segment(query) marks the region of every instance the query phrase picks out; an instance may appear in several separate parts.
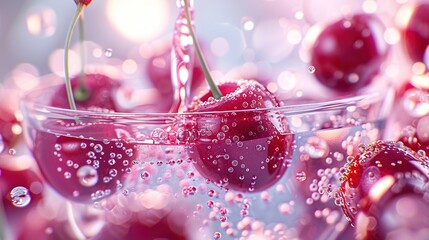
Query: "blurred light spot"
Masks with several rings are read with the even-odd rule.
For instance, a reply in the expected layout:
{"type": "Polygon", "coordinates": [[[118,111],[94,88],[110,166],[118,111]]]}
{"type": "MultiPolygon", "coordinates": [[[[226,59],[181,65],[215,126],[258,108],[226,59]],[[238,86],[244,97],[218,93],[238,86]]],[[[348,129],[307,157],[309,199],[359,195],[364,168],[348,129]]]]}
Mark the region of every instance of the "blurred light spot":
{"type": "Polygon", "coordinates": [[[278,85],[276,83],[272,82],[271,82],[267,84],[267,88],[270,92],[274,93],[277,92],[278,88],[278,85]]]}
{"type": "Polygon", "coordinates": [[[387,28],[385,32],[384,33],[384,39],[388,44],[392,45],[397,44],[400,40],[401,37],[399,31],[397,29],[393,28],[387,28]]]}
{"type": "Polygon", "coordinates": [[[411,81],[412,85],[418,88],[429,89],[429,73],[427,73],[423,75],[414,75],[411,77],[411,81]]]}
{"type": "Polygon", "coordinates": [[[420,62],[417,62],[412,65],[412,72],[417,75],[421,75],[425,73],[426,69],[426,65],[424,63],[420,62]]]}
{"type": "Polygon", "coordinates": [[[413,9],[414,6],[412,5],[405,5],[398,10],[396,15],[395,18],[395,22],[398,27],[402,29],[406,27],[407,26],[410,20],[414,10],[413,9]]]}
{"type": "MultiPolygon", "coordinates": [[[[52,73],[53,73],[58,76],[64,77],[65,74],[64,69],[64,50],[62,49],[58,49],[53,51],[49,57],[49,67],[52,73]]],[[[70,76],[72,76],[78,73],[79,73],[81,67],[79,54],[74,51],[70,49],[69,52],[69,68],[70,76]]]]}
{"type": "Polygon", "coordinates": [[[103,53],[101,49],[99,48],[94,48],[92,52],[92,54],[95,58],[99,58],[101,57],[103,53]]]}
{"type": "Polygon", "coordinates": [[[293,45],[290,44],[288,37],[284,28],[281,26],[279,21],[275,20],[267,20],[256,25],[253,34],[252,42],[257,54],[271,62],[277,62],[281,60],[289,55],[293,49],[293,45]]]}
{"type": "Polygon", "coordinates": [[[297,81],[296,76],[295,74],[289,71],[285,71],[281,73],[280,73],[277,79],[277,82],[280,88],[281,88],[288,91],[293,90],[296,86],[297,81]]]}
{"type": "Polygon", "coordinates": [[[288,32],[287,37],[289,43],[294,45],[299,44],[302,38],[301,32],[300,31],[296,29],[293,29],[288,32]]]}
{"type": "Polygon", "coordinates": [[[229,45],[228,41],[224,38],[222,38],[218,37],[220,38],[215,38],[211,43],[211,50],[214,55],[220,57],[224,56],[228,53],[230,48],[229,45]]]}
{"type": "Polygon", "coordinates": [[[163,33],[169,24],[168,20],[170,15],[169,1],[165,0],[149,1],[151,0],[108,0],[106,7],[107,14],[110,21],[117,30],[119,32],[125,37],[132,41],[153,40],[163,33]]]}
{"type": "Polygon", "coordinates": [[[13,81],[16,86],[22,90],[28,90],[38,85],[39,84],[38,79],[39,72],[37,68],[31,64],[27,63],[22,63],[15,67],[12,72],[13,81]]]}
{"type": "Polygon", "coordinates": [[[56,15],[54,11],[50,8],[41,8],[32,11],[29,13],[26,19],[27,30],[28,30],[30,34],[37,36],[42,36],[47,37],[51,36],[55,33],[56,27],[56,15]]]}
{"type": "Polygon", "coordinates": [[[133,60],[132,59],[128,59],[124,61],[122,65],[122,69],[125,73],[129,74],[133,74],[137,71],[138,67],[137,63],[133,60]]]}
{"type": "Polygon", "coordinates": [[[372,0],[365,0],[362,7],[364,12],[369,13],[375,13],[377,11],[378,5],[376,1],[372,0]]]}
{"type": "Polygon", "coordinates": [[[252,19],[248,17],[244,17],[243,19],[242,17],[242,22],[244,30],[249,31],[253,30],[255,25],[253,19],[252,19]]]}
{"type": "Polygon", "coordinates": [[[295,19],[299,20],[303,19],[304,15],[305,14],[301,11],[297,11],[296,13],[295,11],[294,17],[295,15],[295,19]]]}

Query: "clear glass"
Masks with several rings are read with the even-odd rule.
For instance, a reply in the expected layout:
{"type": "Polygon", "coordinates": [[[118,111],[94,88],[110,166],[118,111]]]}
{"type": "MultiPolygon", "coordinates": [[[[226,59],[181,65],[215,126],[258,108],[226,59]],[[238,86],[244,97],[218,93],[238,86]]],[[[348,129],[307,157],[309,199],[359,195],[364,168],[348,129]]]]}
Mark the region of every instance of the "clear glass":
{"type": "MultiPolygon", "coordinates": [[[[26,141],[45,179],[54,190],[78,206],[91,206],[100,210],[104,225],[114,229],[135,216],[146,225],[154,221],[154,216],[167,216],[172,219],[170,225],[184,230],[188,239],[238,238],[259,239],[263,236],[269,239],[337,239],[351,237],[353,233],[340,208],[335,205],[333,195],[338,185],[338,172],[347,160],[347,156],[357,152],[359,144],[370,143],[383,138],[383,128],[392,100],[389,91],[380,91],[325,101],[300,101],[285,100],[282,107],[234,111],[195,113],[166,113],[144,112],[145,106],[139,106],[140,113],[119,113],[100,111],[74,111],[49,106],[48,102],[59,86],[53,85],[32,92],[25,97],[22,103],[26,141]],[[244,141],[234,134],[234,128],[242,129],[246,124],[250,126],[249,135],[255,135],[244,141]],[[275,128],[262,134],[258,131],[275,128]]],[[[83,235],[89,237],[96,236],[98,230],[83,235]]],[[[148,111],[157,107],[152,105],[147,107],[148,111]]]]}

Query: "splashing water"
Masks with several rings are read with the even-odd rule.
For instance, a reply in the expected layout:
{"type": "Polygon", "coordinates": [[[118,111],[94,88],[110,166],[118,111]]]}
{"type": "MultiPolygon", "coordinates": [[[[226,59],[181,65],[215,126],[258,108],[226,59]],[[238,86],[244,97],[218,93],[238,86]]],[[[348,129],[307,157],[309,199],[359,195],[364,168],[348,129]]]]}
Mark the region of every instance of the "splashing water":
{"type": "Polygon", "coordinates": [[[172,74],[172,83],[174,91],[174,96],[175,102],[169,112],[183,112],[189,104],[190,98],[190,90],[192,76],[192,72],[194,61],[194,45],[187,23],[184,5],[184,1],[190,1],[188,3],[192,27],[193,25],[193,1],[185,0],[178,0],[177,5],[179,8],[179,14],[176,21],[173,34],[172,61],[171,76],[172,74]]]}

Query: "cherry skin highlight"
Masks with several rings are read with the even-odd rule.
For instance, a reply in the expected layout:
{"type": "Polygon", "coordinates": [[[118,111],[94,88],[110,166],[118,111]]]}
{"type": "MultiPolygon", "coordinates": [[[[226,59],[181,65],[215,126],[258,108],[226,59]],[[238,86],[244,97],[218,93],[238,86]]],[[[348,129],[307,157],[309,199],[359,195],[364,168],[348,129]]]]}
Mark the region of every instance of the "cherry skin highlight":
{"type": "Polygon", "coordinates": [[[32,150],[34,156],[45,179],[56,191],[69,200],[77,202],[89,202],[101,199],[116,192],[121,186],[122,176],[130,170],[131,164],[137,153],[135,146],[126,141],[131,135],[131,130],[129,127],[111,123],[100,123],[88,124],[50,120],[43,123],[43,126],[47,131],[38,131],[35,136],[34,143],[32,150]],[[53,130],[56,134],[48,132],[53,130]]]}
{"type": "MultiPolygon", "coordinates": [[[[336,195],[337,200],[342,208],[348,220],[352,223],[356,223],[356,216],[361,211],[365,212],[370,208],[374,201],[374,197],[370,193],[376,182],[385,177],[398,178],[407,178],[407,176],[416,176],[426,182],[429,180],[429,177],[427,168],[428,164],[426,160],[404,145],[400,142],[387,142],[379,141],[375,143],[363,146],[358,155],[349,159],[343,170],[343,176],[340,177],[341,185],[336,195]]],[[[377,194],[382,194],[379,190],[377,194]]]]}
{"type": "Polygon", "coordinates": [[[317,38],[310,52],[311,56],[311,63],[315,68],[315,75],[319,82],[328,87],[337,91],[355,91],[369,84],[379,71],[380,67],[386,56],[388,48],[387,44],[383,38],[384,27],[375,15],[357,14],[337,21],[324,28],[317,38]]]}
{"type": "Polygon", "coordinates": [[[279,112],[258,111],[255,109],[260,109],[280,106],[280,102],[268,91],[262,85],[255,81],[242,80],[235,82],[227,82],[217,86],[224,96],[219,99],[214,99],[210,92],[204,94],[196,100],[189,111],[203,114],[196,117],[196,128],[199,135],[195,143],[189,150],[189,155],[194,161],[196,169],[202,176],[220,186],[229,189],[246,192],[253,191],[260,191],[273,185],[283,175],[287,168],[287,162],[292,153],[292,145],[293,139],[290,133],[287,123],[279,112]],[[216,112],[216,114],[211,113],[205,114],[203,112],[216,112]]]}

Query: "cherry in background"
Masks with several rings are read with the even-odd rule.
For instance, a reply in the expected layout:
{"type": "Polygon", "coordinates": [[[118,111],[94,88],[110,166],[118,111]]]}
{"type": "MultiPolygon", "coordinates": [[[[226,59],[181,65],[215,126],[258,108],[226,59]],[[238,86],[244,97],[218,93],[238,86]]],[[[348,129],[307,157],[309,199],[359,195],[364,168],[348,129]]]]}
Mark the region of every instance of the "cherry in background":
{"type": "MultiPolygon", "coordinates": [[[[405,146],[400,142],[388,142],[378,141],[378,142],[361,147],[359,154],[357,156],[349,158],[347,163],[341,172],[343,176],[340,176],[341,185],[336,194],[336,203],[341,206],[347,218],[352,224],[356,224],[356,217],[361,212],[367,212],[376,201],[383,193],[383,189],[377,188],[373,190],[378,182],[386,177],[392,181],[399,181],[399,179],[404,179],[404,181],[412,181],[416,179],[425,183],[429,182],[428,167],[428,161],[422,156],[417,154],[412,150],[405,146]]],[[[386,186],[386,184],[381,184],[381,186],[386,186]]]]}
{"type": "MultiPolygon", "coordinates": [[[[94,74],[86,74],[81,86],[80,77],[79,75],[71,79],[72,91],[73,89],[77,109],[85,110],[92,109],[105,109],[117,112],[121,110],[115,98],[116,93],[121,85],[119,81],[111,78],[103,74],[98,73],[94,74]]],[[[56,93],[52,95],[50,106],[61,108],[70,108],[65,85],[63,84],[58,89],[56,93]]]]}
{"type": "Polygon", "coordinates": [[[197,117],[196,127],[200,135],[195,144],[189,151],[190,155],[195,161],[195,167],[202,176],[226,188],[245,192],[254,191],[260,191],[273,185],[282,177],[287,168],[287,161],[291,158],[293,138],[284,117],[279,113],[255,110],[280,106],[280,102],[267,90],[260,84],[254,81],[242,80],[240,81],[223,83],[218,86],[224,97],[214,99],[212,93],[208,92],[199,97],[190,110],[196,113],[217,111],[221,112],[210,118],[210,114],[197,117]],[[244,112],[226,112],[238,110],[247,110],[244,112]]]}
{"type": "MultiPolygon", "coordinates": [[[[159,51],[157,51],[149,58],[147,63],[144,68],[149,80],[152,84],[159,92],[164,99],[167,98],[173,100],[174,92],[171,79],[171,46],[172,45],[168,44],[162,47],[159,51]]],[[[192,95],[196,94],[203,84],[205,80],[204,73],[200,64],[199,61],[194,61],[194,66],[192,70],[192,76],[191,89],[192,95]]]]}
{"type": "Polygon", "coordinates": [[[425,52],[429,45],[429,4],[422,2],[413,6],[411,12],[410,17],[405,27],[402,31],[403,37],[403,42],[408,53],[412,61],[417,62],[424,62],[424,58],[425,52]]]}
{"type": "Polygon", "coordinates": [[[429,202],[427,198],[428,191],[427,182],[418,178],[408,177],[410,178],[396,178],[393,176],[385,176],[379,180],[373,188],[373,199],[372,204],[366,211],[359,214],[356,223],[356,231],[355,235],[357,239],[366,239],[370,240],[383,239],[414,239],[419,240],[427,239],[429,231],[429,218],[427,214],[429,210],[429,202]]]}
{"type": "Polygon", "coordinates": [[[315,68],[315,75],[319,82],[328,87],[337,91],[355,91],[369,84],[378,73],[388,51],[387,43],[383,40],[384,27],[380,20],[375,15],[363,14],[357,14],[339,20],[325,27],[316,38],[313,46],[310,51],[311,57],[311,63],[315,68]]]}

